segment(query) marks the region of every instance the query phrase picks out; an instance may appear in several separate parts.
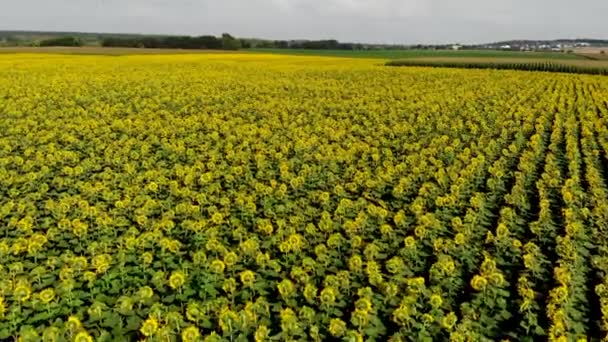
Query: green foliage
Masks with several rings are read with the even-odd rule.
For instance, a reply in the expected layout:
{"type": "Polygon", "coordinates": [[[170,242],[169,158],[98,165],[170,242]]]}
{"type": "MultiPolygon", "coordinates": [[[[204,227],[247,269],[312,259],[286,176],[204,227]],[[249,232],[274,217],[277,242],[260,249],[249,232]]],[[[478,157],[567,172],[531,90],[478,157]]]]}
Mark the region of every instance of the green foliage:
{"type": "Polygon", "coordinates": [[[222,42],[222,48],[225,50],[237,50],[241,48],[241,42],[240,40],[235,38],[229,34],[227,33],[223,33],[221,38],[222,42]]]}
{"type": "Polygon", "coordinates": [[[71,36],[67,36],[65,37],[53,38],[51,39],[43,40],[39,42],[39,46],[44,47],[50,47],[54,46],[65,47],[78,47],[83,45],[83,44],[80,38],[71,36]]]}
{"type": "Polygon", "coordinates": [[[223,49],[223,40],[213,36],[200,36],[196,37],[184,36],[170,36],[164,37],[143,36],[139,37],[109,37],[103,39],[101,45],[104,47],[117,47],[140,48],[171,49],[223,49]]]}

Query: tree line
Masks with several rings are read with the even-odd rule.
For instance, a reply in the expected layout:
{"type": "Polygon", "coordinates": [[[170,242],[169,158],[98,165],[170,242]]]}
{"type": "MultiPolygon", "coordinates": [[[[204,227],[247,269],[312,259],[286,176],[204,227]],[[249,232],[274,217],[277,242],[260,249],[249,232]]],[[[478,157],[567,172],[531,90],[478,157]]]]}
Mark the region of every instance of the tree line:
{"type": "Polygon", "coordinates": [[[300,41],[274,40],[275,41],[267,40],[268,41],[261,40],[251,44],[258,48],[290,49],[301,49],[324,50],[357,50],[364,49],[365,45],[354,43],[342,43],[336,40],[304,40],[300,41]]]}
{"type": "Polygon", "coordinates": [[[228,33],[224,33],[221,37],[217,37],[209,35],[201,36],[152,36],[130,37],[125,38],[119,37],[108,37],[101,40],[101,45],[105,47],[118,47],[141,48],[185,49],[213,49],[236,50],[241,48],[243,44],[240,39],[235,38],[228,33]]]}
{"type": "Polygon", "coordinates": [[[58,46],[69,47],[73,47],[84,46],[83,42],[80,38],[71,36],[66,36],[64,37],[60,37],[43,40],[39,42],[39,46],[45,47],[58,46]]]}
{"type": "MultiPolygon", "coordinates": [[[[206,49],[229,50],[237,50],[243,48],[300,49],[327,50],[357,50],[366,49],[365,45],[354,43],[342,43],[336,40],[303,40],[299,41],[250,39],[242,39],[236,38],[226,32],[219,37],[210,35],[196,36],[151,36],[147,35],[137,36],[106,36],[100,37],[98,42],[101,46],[107,47],[142,48],[177,49],[206,49]]],[[[40,41],[35,45],[44,46],[66,46],[73,47],[86,45],[83,40],[76,36],[63,36],[40,41]]]]}
{"type": "Polygon", "coordinates": [[[357,43],[343,43],[333,39],[321,40],[272,40],[235,38],[227,32],[218,37],[210,35],[192,36],[114,35],[100,35],[86,40],[77,35],[55,37],[33,42],[32,45],[39,46],[63,46],[74,47],[88,45],[100,45],[104,47],[143,48],[170,49],[200,49],[223,50],[234,50],[252,48],[283,49],[335,50],[364,50],[376,48],[391,49],[402,49],[406,47],[394,45],[371,46],[357,43]]]}

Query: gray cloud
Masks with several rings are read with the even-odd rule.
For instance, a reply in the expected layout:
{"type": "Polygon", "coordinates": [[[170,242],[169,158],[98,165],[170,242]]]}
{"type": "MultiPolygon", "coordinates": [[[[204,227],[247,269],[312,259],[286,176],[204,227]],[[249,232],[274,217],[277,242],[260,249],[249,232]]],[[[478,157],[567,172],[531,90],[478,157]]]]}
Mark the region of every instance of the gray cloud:
{"type": "Polygon", "coordinates": [[[238,36],[280,39],[314,38],[334,38],[344,41],[355,41],[393,43],[415,43],[482,42],[520,38],[542,39],[587,37],[594,38],[608,38],[608,24],[606,20],[608,0],[511,0],[507,1],[487,0],[214,0],[0,0],[0,29],[43,30],[186,34],[218,34],[228,31],[238,36]]]}

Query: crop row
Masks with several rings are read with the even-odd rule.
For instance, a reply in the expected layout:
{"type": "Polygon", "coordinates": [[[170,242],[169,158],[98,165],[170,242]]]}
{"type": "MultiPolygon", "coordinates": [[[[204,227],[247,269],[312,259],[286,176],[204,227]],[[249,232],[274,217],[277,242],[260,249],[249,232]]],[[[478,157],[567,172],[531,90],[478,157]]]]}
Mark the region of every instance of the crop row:
{"type": "Polygon", "coordinates": [[[449,59],[441,61],[415,60],[398,60],[387,62],[386,65],[396,67],[436,67],[453,68],[476,69],[514,70],[527,71],[551,72],[598,75],[608,75],[608,67],[595,65],[573,65],[565,63],[551,62],[522,62],[480,61],[475,62],[461,61],[449,61],[449,59]]]}

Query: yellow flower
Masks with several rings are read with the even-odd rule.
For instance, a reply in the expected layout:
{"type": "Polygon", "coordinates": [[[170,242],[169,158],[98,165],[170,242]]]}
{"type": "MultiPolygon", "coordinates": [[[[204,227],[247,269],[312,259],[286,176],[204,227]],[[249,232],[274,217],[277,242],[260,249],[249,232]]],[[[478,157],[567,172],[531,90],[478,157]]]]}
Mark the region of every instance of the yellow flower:
{"type": "Polygon", "coordinates": [[[455,235],[454,242],[458,245],[464,245],[466,241],[466,236],[462,233],[458,233],[455,235]]]}
{"type": "Polygon", "coordinates": [[[49,326],[43,330],[42,337],[42,341],[45,342],[53,342],[60,341],[60,337],[62,333],[62,331],[58,328],[53,326],[49,326]]]}
{"type": "Polygon", "coordinates": [[[148,286],[144,286],[139,289],[137,294],[140,300],[144,301],[147,300],[151,299],[153,297],[154,293],[153,289],[148,286]]]}
{"type": "Polygon", "coordinates": [[[179,271],[173,271],[169,278],[169,286],[173,289],[175,290],[180,288],[184,285],[186,280],[186,276],[183,272],[179,271]]]}
{"type": "Polygon", "coordinates": [[[503,223],[500,223],[496,229],[496,237],[499,239],[503,239],[507,238],[509,234],[509,230],[507,226],[503,223]]]}
{"type": "Polygon", "coordinates": [[[433,308],[439,308],[443,304],[443,300],[440,294],[433,294],[430,299],[430,303],[433,308]]]}
{"type": "Polygon", "coordinates": [[[224,272],[226,265],[220,260],[213,260],[210,265],[211,270],[216,273],[220,274],[224,272]]]}
{"type": "Polygon", "coordinates": [[[330,324],[329,329],[330,334],[335,337],[339,337],[343,336],[346,332],[347,328],[346,327],[346,323],[338,318],[335,318],[330,320],[330,324]]]}
{"type": "Polygon", "coordinates": [[[0,296],[0,320],[2,320],[5,316],[6,310],[6,306],[4,297],[1,294],[0,296]]]}
{"type": "Polygon", "coordinates": [[[24,302],[30,299],[31,293],[31,287],[27,284],[23,283],[19,283],[15,288],[14,293],[15,296],[19,301],[24,302]]]}
{"type": "Polygon", "coordinates": [[[82,324],[79,318],[75,316],[69,316],[66,324],[69,330],[73,332],[80,330],[82,328],[82,324]]]}
{"type": "Polygon", "coordinates": [[[450,313],[443,317],[441,323],[443,328],[450,330],[454,327],[457,322],[457,317],[455,313],[451,312],[450,313]]]}
{"type": "Polygon", "coordinates": [[[141,256],[141,259],[144,265],[150,265],[153,261],[154,257],[152,253],[148,252],[143,252],[141,256]]]}
{"type": "Polygon", "coordinates": [[[366,310],[355,309],[353,313],[351,315],[351,320],[350,320],[352,324],[360,328],[367,326],[369,323],[369,314],[366,310]]]}
{"type": "Polygon", "coordinates": [[[89,271],[87,271],[83,273],[83,278],[88,282],[94,282],[97,278],[97,274],[93,272],[89,271]]]}
{"type": "Polygon", "coordinates": [[[259,220],[257,224],[257,229],[261,232],[266,235],[271,235],[274,230],[274,229],[270,220],[263,219],[265,220],[259,220]]]}
{"type": "Polygon", "coordinates": [[[520,249],[522,247],[522,243],[521,241],[517,239],[513,239],[512,244],[513,248],[518,249],[520,249]]]}
{"type": "Polygon", "coordinates": [[[363,297],[361,298],[359,298],[355,303],[355,308],[360,310],[368,312],[372,310],[372,303],[369,298],[363,297]]]}
{"type": "Polygon", "coordinates": [[[485,289],[488,283],[487,279],[484,277],[479,275],[475,275],[471,281],[471,285],[473,288],[474,289],[478,291],[481,291],[485,289]]]}
{"type": "Polygon", "coordinates": [[[413,236],[409,236],[404,239],[405,247],[409,249],[415,248],[416,244],[416,240],[413,236]]]}
{"type": "Polygon", "coordinates": [[[158,191],[158,184],[154,182],[150,182],[147,186],[147,190],[154,193],[154,192],[158,191]]]}
{"type": "Polygon", "coordinates": [[[82,331],[75,335],[74,342],[93,342],[93,339],[86,331],[82,331]]]}
{"type": "Polygon", "coordinates": [[[209,183],[214,180],[213,179],[214,177],[212,172],[206,172],[199,177],[199,182],[204,185],[209,183]]]}
{"type": "Polygon", "coordinates": [[[223,215],[219,212],[214,212],[216,213],[212,214],[211,220],[214,224],[219,225],[223,223],[224,219],[223,215]]]}
{"type": "Polygon", "coordinates": [[[310,284],[306,284],[303,292],[305,298],[308,302],[312,303],[316,301],[317,295],[318,290],[317,289],[314,285],[310,284]]]}
{"type": "Polygon", "coordinates": [[[347,332],[346,340],[349,342],[364,342],[364,338],[362,334],[362,333],[355,331],[351,330],[347,332]]]}
{"type": "Polygon", "coordinates": [[[253,286],[255,279],[255,273],[249,270],[246,270],[240,273],[240,279],[244,286],[253,286]]]}
{"type": "Polygon", "coordinates": [[[292,282],[288,279],[284,279],[284,280],[280,282],[277,286],[279,292],[282,297],[287,298],[291,296],[294,292],[295,288],[292,282]]]}
{"type": "Polygon", "coordinates": [[[422,239],[425,237],[426,233],[426,229],[424,226],[420,225],[419,225],[414,229],[414,233],[418,238],[422,239]]]}
{"type": "Polygon", "coordinates": [[[47,288],[39,293],[39,297],[41,301],[45,304],[48,304],[54,300],[55,296],[55,292],[53,288],[47,288]]]}
{"type": "Polygon", "coordinates": [[[94,257],[93,256],[92,265],[98,274],[106,273],[105,272],[110,268],[112,260],[111,256],[106,254],[102,254],[94,257]]]}
{"type": "Polygon", "coordinates": [[[503,274],[499,272],[492,272],[494,273],[490,274],[489,279],[491,282],[493,284],[499,287],[500,287],[504,286],[505,282],[505,280],[503,274]]]}
{"type": "Polygon", "coordinates": [[[335,289],[331,287],[326,287],[321,291],[320,296],[321,303],[325,305],[332,305],[335,303],[336,297],[337,294],[335,289]]]}
{"type": "Polygon", "coordinates": [[[125,314],[131,312],[133,308],[133,300],[129,297],[125,296],[121,296],[118,300],[116,304],[117,307],[120,312],[125,314]]]}
{"type": "Polygon", "coordinates": [[[219,323],[220,327],[223,332],[229,332],[233,331],[237,328],[237,324],[239,320],[238,314],[231,310],[227,308],[223,308],[219,315],[219,323]]]}
{"type": "Polygon", "coordinates": [[[226,293],[233,294],[236,292],[237,288],[237,281],[233,278],[229,278],[225,279],[222,285],[222,288],[226,293]]]}
{"type": "Polygon", "coordinates": [[[409,305],[405,304],[401,304],[398,308],[394,310],[392,315],[393,319],[393,321],[401,325],[405,325],[410,320],[411,312],[409,305]]]}
{"type": "Polygon", "coordinates": [[[223,260],[226,266],[229,267],[233,266],[234,265],[238,262],[239,259],[237,254],[233,252],[230,252],[225,255],[223,260]]]}
{"type": "Polygon", "coordinates": [[[186,342],[199,341],[201,337],[199,329],[194,326],[190,326],[181,331],[181,335],[182,341],[186,342]]]}
{"type": "Polygon", "coordinates": [[[200,321],[204,316],[204,314],[200,307],[198,303],[194,302],[188,303],[188,304],[186,308],[186,318],[191,321],[196,322],[200,321]]]}
{"type": "Polygon", "coordinates": [[[363,265],[363,261],[361,257],[359,255],[355,254],[356,255],[351,256],[348,262],[349,268],[351,271],[356,272],[360,272],[362,269],[363,265]]]}
{"type": "Polygon", "coordinates": [[[152,318],[147,318],[143,323],[140,329],[140,331],[144,336],[149,337],[153,336],[158,330],[159,326],[158,322],[156,319],[152,318]]]}
{"type": "Polygon", "coordinates": [[[268,340],[268,336],[270,332],[270,330],[264,325],[260,325],[256,330],[254,336],[254,338],[255,342],[263,342],[268,340]]]}

